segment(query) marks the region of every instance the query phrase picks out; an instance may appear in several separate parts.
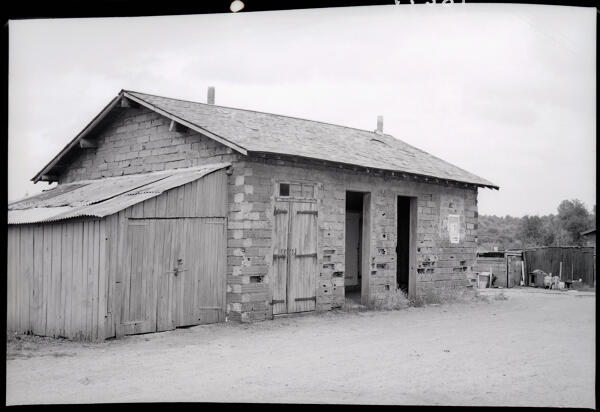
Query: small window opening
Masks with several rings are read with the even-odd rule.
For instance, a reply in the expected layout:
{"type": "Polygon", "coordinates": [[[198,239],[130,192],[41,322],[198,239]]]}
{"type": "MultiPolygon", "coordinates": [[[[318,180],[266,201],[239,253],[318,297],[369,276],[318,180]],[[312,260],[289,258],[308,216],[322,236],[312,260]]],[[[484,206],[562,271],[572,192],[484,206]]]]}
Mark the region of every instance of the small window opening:
{"type": "Polygon", "coordinates": [[[280,183],[279,191],[279,195],[282,196],[289,196],[290,192],[290,184],[288,183],[280,183]]]}

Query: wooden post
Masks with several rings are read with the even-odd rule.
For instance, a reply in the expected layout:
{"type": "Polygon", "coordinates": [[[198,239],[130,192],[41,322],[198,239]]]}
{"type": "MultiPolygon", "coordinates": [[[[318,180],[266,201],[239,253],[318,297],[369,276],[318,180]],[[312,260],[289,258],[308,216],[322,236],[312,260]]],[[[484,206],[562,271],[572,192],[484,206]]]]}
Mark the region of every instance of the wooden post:
{"type": "Polygon", "coordinates": [[[362,274],[361,285],[361,304],[367,306],[370,304],[370,288],[371,266],[371,198],[371,194],[366,192],[363,196],[363,213],[362,234],[361,245],[362,249],[361,260],[361,270],[362,274]]]}
{"type": "Polygon", "coordinates": [[[573,270],[573,260],[574,260],[572,257],[571,262],[571,281],[574,281],[575,280],[573,270]]]}
{"type": "Polygon", "coordinates": [[[409,298],[416,298],[417,293],[416,284],[417,250],[417,224],[418,202],[417,197],[411,197],[409,205],[409,227],[410,225],[409,234],[409,281],[408,294],[409,298]]]}
{"type": "Polygon", "coordinates": [[[563,264],[562,260],[559,265],[559,280],[562,280],[562,262],[563,264]]]}
{"type": "Polygon", "coordinates": [[[508,257],[505,252],[504,258],[505,256],[506,268],[506,288],[509,288],[509,272],[510,274],[509,267],[509,257],[508,257]]]}
{"type": "Polygon", "coordinates": [[[522,260],[521,263],[521,268],[522,270],[521,281],[523,287],[525,284],[525,273],[524,264],[524,260],[522,260]]]}

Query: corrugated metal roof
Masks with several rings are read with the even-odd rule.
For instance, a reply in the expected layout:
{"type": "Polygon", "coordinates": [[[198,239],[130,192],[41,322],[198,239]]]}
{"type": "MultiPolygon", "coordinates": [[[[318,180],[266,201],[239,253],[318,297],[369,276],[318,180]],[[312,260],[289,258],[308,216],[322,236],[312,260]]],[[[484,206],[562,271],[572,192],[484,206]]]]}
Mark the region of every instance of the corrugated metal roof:
{"type": "Polygon", "coordinates": [[[168,190],[196,180],[208,174],[231,165],[230,163],[221,163],[198,167],[177,169],[149,173],[82,181],[74,183],[60,185],[55,188],[29,198],[10,203],[8,207],[8,224],[20,224],[46,222],[86,216],[93,217],[102,217],[114,214],[126,208],[158,195],[168,190]]]}
{"type": "MultiPolygon", "coordinates": [[[[180,100],[124,90],[119,94],[135,101],[196,131],[212,138],[243,154],[252,153],[268,153],[297,156],[371,168],[413,174],[489,187],[498,188],[495,184],[410,145],[390,135],[293,117],[180,100]]],[[[61,170],[58,166],[62,157],[72,150],[76,150],[78,139],[86,134],[82,132],[32,179],[37,182],[45,175],[59,174],[61,170]]],[[[114,107],[114,101],[101,112],[102,118],[114,107]]]]}

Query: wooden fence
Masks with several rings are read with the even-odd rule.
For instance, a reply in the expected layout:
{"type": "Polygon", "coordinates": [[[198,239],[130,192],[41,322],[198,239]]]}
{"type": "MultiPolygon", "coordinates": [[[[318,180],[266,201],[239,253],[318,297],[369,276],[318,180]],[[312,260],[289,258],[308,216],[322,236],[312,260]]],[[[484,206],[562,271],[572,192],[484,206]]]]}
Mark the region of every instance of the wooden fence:
{"type": "MultiPolygon", "coordinates": [[[[531,273],[533,270],[538,269],[556,276],[560,275],[562,280],[568,281],[582,279],[584,284],[591,287],[595,287],[595,249],[592,247],[542,247],[525,251],[523,253],[525,264],[525,270],[527,274],[531,273]],[[561,261],[562,263],[562,274],[561,271],[561,261]]],[[[529,276],[526,276],[526,282],[529,282],[529,276]]]]}

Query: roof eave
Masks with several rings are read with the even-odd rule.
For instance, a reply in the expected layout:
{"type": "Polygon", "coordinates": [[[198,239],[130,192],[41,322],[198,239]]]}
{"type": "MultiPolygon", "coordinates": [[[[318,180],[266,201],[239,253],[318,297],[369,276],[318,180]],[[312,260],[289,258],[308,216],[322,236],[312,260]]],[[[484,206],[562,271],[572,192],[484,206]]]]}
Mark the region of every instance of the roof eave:
{"type": "Polygon", "coordinates": [[[121,91],[107,106],[86,125],[84,129],[71,140],[47,165],[30,180],[35,183],[42,181],[46,181],[50,182],[57,181],[57,176],[52,175],[51,172],[58,162],[72,149],[76,146],[79,141],[93,130],[110,112],[118,103],[122,95],[123,91],[121,91]]]}
{"type": "Polygon", "coordinates": [[[53,168],[57,165],[64,156],[68,153],[104,119],[120,101],[124,97],[129,99],[180,124],[217,141],[244,155],[248,154],[246,149],[226,139],[185,120],[180,118],[145,101],[133,95],[125,90],[121,90],[116,97],[112,99],[110,103],[102,109],[102,111],[91,120],[80,133],[75,136],[49,163],[30,180],[35,183],[42,181],[53,182],[58,180],[58,177],[52,173],[53,168]]]}
{"type": "Polygon", "coordinates": [[[317,162],[321,162],[339,166],[340,167],[344,167],[368,170],[375,170],[383,172],[389,172],[393,175],[397,173],[399,176],[406,175],[418,177],[426,179],[433,179],[427,183],[442,184],[445,182],[452,182],[458,184],[469,185],[478,187],[482,187],[499,190],[499,186],[495,185],[490,182],[490,184],[462,181],[434,176],[413,173],[400,170],[396,170],[370,167],[363,166],[350,163],[345,163],[333,161],[311,157],[274,152],[264,151],[248,151],[248,155],[269,156],[277,156],[281,157],[305,159],[317,162]]]}

